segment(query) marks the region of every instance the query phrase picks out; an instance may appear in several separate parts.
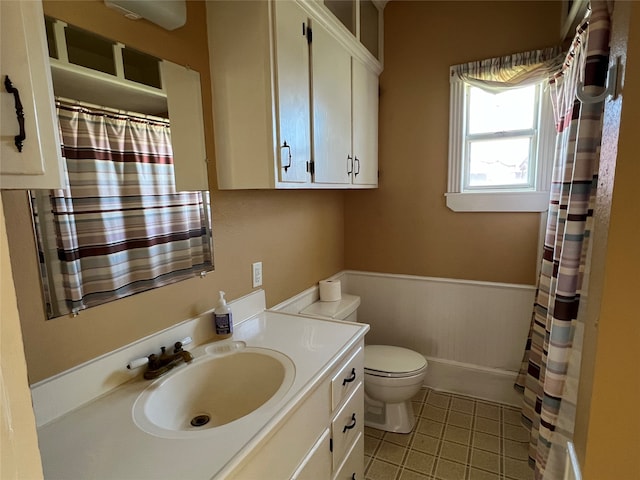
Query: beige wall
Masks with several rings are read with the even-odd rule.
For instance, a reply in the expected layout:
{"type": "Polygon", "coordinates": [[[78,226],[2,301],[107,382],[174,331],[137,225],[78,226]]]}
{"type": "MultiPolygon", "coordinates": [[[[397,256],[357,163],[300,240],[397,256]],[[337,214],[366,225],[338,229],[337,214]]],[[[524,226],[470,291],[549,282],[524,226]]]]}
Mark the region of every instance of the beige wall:
{"type": "Polygon", "coordinates": [[[38,447],[34,414],[32,409],[30,392],[27,381],[27,369],[16,299],[8,248],[4,216],[2,210],[2,202],[0,199],[0,418],[0,479],[22,479],[35,480],[43,478],[43,474],[38,447]]]}
{"type": "Polygon", "coordinates": [[[380,188],[375,191],[347,193],[345,205],[345,255],[347,268],[372,271],[491,281],[533,284],[535,280],[539,218],[536,213],[454,213],[445,206],[447,174],[449,94],[448,70],[450,65],[556,45],[559,39],[560,2],[403,2],[393,0],[385,8],[385,68],[380,80],[380,111],[379,134],[380,188]]]}
{"type": "MultiPolygon", "coordinates": [[[[225,290],[230,300],[251,292],[251,262],[262,261],[267,304],[273,305],[343,268],[343,193],[332,191],[264,191],[221,192],[212,188],[215,270],[204,279],[193,279],[84,311],[77,318],[65,317],[47,321],[43,312],[34,244],[24,192],[4,192],[3,197],[11,243],[11,249],[30,383],[38,381],[213,307],[219,289],[225,290]]],[[[208,155],[213,158],[211,99],[204,3],[189,0],[187,25],[171,33],[145,21],[132,22],[106,7],[101,0],[81,1],[53,1],[44,3],[45,13],[119,41],[145,52],[182,64],[187,64],[201,73],[208,155]]],[[[210,165],[210,184],[215,185],[215,164],[210,165]]]]}
{"type": "MultiPolygon", "coordinates": [[[[603,225],[609,228],[606,251],[597,251],[594,242],[594,259],[602,256],[603,264],[601,275],[598,311],[594,312],[596,336],[595,349],[583,353],[583,371],[587,366],[593,377],[580,380],[580,396],[577,407],[579,421],[576,430],[576,444],[580,450],[586,449],[586,458],[582,461],[585,480],[640,478],[640,410],[640,362],[637,353],[640,342],[640,326],[637,301],[640,273],[640,202],[637,191],[637,183],[640,178],[640,164],[637,153],[639,144],[637,133],[640,122],[640,5],[631,2],[616,5],[614,16],[614,38],[612,55],[624,55],[628,23],[628,45],[619,133],[615,128],[608,128],[608,118],[603,133],[603,150],[599,189],[605,195],[596,211],[596,216],[604,217],[603,225]],[[588,416],[588,427],[582,419],[588,416]]],[[[620,112],[615,103],[607,105],[609,115],[616,117],[620,112]]]]}
{"type": "MultiPolygon", "coordinates": [[[[194,279],[89,310],[78,317],[44,321],[31,227],[23,191],[3,195],[9,233],[14,237],[11,252],[31,383],[212,307],[217,289],[225,288],[232,299],[250,291],[250,262],[263,260],[268,304],[275,303],[343,267],[343,236],[345,236],[348,268],[528,283],[534,282],[537,215],[483,214],[454,214],[445,208],[448,90],[447,75],[433,75],[434,70],[445,72],[450,64],[553,44],[559,14],[554,3],[499,2],[500,13],[495,4],[418,2],[391,3],[386,8],[386,69],[382,79],[380,132],[381,188],[376,191],[348,193],[344,229],[342,192],[220,192],[213,189],[216,271],[203,280],[194,279]],[[464,48],[451,34],[489,22],[489,26],[464,48]],[[443,45],[445,40],[452,42],[441,52],[432,52],[429,65],[424,59],[430,45],[443,45]]],[[[602,296],[588,432],[586,443],[585,479],[636,478],[640,469],[637,453],[640,447],[638,413],[640,364],[634,355],[640,336],[635,298],[638,287],[639,204],[634,187],[640,174],[634,137],[640,118],[640,53],[636,36],[640,35],[640,7],[634,4],[632,17],[633,59],[628,64],[608,248],[604,253],[606,273],[602,296]]],[[[122,41],[137,48],[198,69],[202,75],[208,152],[213,152],[209,83],[203,5],[188,1],[188,25],[172,34],[142,21],[133,24],[96,2],[46,2],[46,12],[122,41]]],[[[11,327],[18,347],[19,332],[8,321],[16,318],[6,257],[2,258],[2,362],[8,357],[4,339],[11,327]]],[[[19,465],[35,467],[24,478],[41,476],[29,414],[19,429],[26,443],[19,446],[19,465]]],[[[22,391],[20,362],[10,361],[18,379],[9,385],[9,393],[22,391]]],[[[3,469],[13,461],[2,448],[3,469]]],[[[0,238],[0,253],[7,254],[6,246],[0,238]]]]}

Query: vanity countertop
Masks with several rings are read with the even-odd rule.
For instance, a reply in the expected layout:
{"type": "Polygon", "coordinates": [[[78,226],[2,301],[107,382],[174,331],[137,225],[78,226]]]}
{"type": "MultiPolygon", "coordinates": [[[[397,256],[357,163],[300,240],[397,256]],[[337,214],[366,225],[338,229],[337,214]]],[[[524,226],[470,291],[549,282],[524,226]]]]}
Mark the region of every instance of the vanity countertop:
{"type": "MultiPolygon", "coordinates": [[[[45,479],[142,479],[177,478],[200,479],[222,478],[245,460],[254,447],[282,421],[300,401],[306,398],[318,382],[330,373],[333,363],[364,337],[369,325],[322,320],[265,311],[236,325],[232,341],[244,341],[247,346],[272,349],[287,355],[295,364],[295,377],[291,387],[280,401],[266,408],[258,410],[229,424],[214,428],[194,437],[175,439],[159,437],[146,433],[135,424],[132,413],[134,403],[150,382],[140,379],[135,379],[39,428],[38,434],[45,479]]],[[[205,353],[202,345],[191,350],[196,359],[205,353]]]]}

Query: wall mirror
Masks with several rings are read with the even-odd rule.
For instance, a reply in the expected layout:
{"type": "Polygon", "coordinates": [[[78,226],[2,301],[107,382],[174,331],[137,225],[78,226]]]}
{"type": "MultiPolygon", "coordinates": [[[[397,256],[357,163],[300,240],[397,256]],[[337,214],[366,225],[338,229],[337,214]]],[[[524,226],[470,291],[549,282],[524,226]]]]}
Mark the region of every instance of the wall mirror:
{"type": "Polygon", "coordinates": [[[213,271],[213,255],[210,198],[208,189],[199,74],[191,69],[162,60],[47,16],[45,20],[63,156],[65,160],[66,187],[59,190],[37,190],[30,193],[48,319],[76,313],[87,308],[213,271]]]}

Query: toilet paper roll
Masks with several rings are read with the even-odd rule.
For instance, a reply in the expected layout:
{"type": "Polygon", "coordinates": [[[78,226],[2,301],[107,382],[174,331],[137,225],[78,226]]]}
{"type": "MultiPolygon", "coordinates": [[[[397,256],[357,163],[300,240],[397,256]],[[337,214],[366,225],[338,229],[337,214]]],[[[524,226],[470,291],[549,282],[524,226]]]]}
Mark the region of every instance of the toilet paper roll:
{"type": "Polygon", "coordinates": [[[319,282],[319,288],[320,300],[324,302],[329,302],[341,300],[341,282],[338,280],[325,280],[319,282]]]}

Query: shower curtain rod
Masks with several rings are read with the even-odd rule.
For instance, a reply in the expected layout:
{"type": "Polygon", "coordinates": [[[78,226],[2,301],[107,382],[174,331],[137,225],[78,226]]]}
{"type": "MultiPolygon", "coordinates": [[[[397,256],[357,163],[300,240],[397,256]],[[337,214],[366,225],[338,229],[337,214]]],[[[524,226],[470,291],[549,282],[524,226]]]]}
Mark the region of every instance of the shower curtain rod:
{"type": "Polygon", "coordinates": [[[124,115],[138,119],[170,125],[170,120],[167,118],[145,114],[137,112],[118,109],[69,98],[58,96],[55,97],[56,103],[65,104],[69,106],[77,106],[116,115],[124,115]]]}

